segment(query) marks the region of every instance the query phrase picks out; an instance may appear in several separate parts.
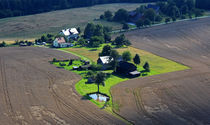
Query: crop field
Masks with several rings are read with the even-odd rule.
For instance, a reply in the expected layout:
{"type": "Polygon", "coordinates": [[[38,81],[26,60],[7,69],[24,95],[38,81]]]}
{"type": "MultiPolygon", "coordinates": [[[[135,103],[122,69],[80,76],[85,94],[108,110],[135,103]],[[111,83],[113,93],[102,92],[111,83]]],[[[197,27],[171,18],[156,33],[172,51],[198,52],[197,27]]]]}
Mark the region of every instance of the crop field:
{"type": "Polygon", "coordinates": [[[36,47],[8,47],[6,48],[0,48],[0,110],[1,114],[0,117],[1,125],[56,125],[89,124],[105,124],[103,125],[112,124],[123,124],[125,123],[110,114],[97,107],[87,100],[83,99],[74,89],[75,83],[79,81],[82,78],[80,76],[72,72],[62,69],[58,69],[53,65],[48,62],[55,58],[62,60],[65,59],[75,59],[79,58],[70,54],[51,49],[36,47]]]}
{"type": "Polygon", "coordinates": [[[105,12],[103,11],[109,10],[113,12],[117,11],[118,9],[123,8],[129,10],[133,10],[141,5],[139,4],[131,4],[125,3],[127,4],[112,4],[98,5],[90,7],[78,8],[64,10],[54,11],[46,13],[32,15],[19,17],[0,19],[0,41],[7,41],[11,42],[18,39],[20,40],[23,39],[27,39],[32,40],[40,36],[45,33],[57,33],[64,28],[75,27],[81,27],[81,29],[84,29],[84,26],[89,22],[100,23],[106,26],[112,26],[114,30],[115,29],[118,29],[122,27],[120,23],[109,22],[98,20],[99,16],[105,12]]]}
{"type": "Polygon", "coordinates": [[[115,112],[135,124],[168,124],[172,125],[201,124],[210,124],[210,36],[210,18],[206,18],[204,19],[194,20],[170,24],[144,29],[129,32],[125,34],[135,47],[141,49],[154,53],[158,55],[191,67],[191,69],[182,71],[174,72],[153,76],[129,80],[121,83],[113,87],[112,88],[111,92],[113,96],[113,102],[117,104],[119,107],[115,112]]]}

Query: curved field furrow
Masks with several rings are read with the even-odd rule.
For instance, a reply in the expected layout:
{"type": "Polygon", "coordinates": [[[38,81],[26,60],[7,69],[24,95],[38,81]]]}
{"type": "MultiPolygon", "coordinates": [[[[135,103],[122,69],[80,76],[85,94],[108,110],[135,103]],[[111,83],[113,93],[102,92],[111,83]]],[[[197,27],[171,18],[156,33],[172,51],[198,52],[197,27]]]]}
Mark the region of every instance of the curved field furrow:
{"type": "Polygon", "coordinates": [[[198,124],[205,125],[210,124],[210,36],[210,18],[181,22],[133,31],[126,33],[126,35],[136,48],[142,49],[183,64],[189,66],[191,69],[183,71],[174,72],[155,76],[133,79],[122,83],[112,88],[113,101],[119,105],[119,110],[116,112],[127,119],[132,121],[136,124],[160,124],[175,125],[198,124]],[[152,121],[154,122],[147,122],[152,121]]]}
{"type": "Polygon", "coordinates": [[[80,80],[80,76],[74,73],[61,69],[56,68],[55,66],[49,63],[53,58],[62,59],[75,59],[78,58],[70,54],[51,49],[35,47],[9,47],[7,48],[0,48],[0,63],[1,61],[0,70],[1,70],[0,75],[0,96],[3,98],[0,98],[0,111],[1,113],[0,118],[1,124],[6,125],[46,125],[44,124],[53,125],[66,125],[89,124],[124,124],[124,122],[120,120],[100,109],[96,106],[87,100],[83,100],[81,96],[75,91],[74,86],[76,82],[80,80]]]}

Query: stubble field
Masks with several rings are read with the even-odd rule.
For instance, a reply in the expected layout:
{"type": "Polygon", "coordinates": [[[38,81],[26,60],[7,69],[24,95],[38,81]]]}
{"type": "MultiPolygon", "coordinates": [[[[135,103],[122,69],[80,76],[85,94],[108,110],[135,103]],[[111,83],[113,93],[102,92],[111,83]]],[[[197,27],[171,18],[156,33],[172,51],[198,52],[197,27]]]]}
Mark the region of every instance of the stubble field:
{"type": "Polygon", "coordinates": [[[2,125],[50,125],[95,124],[125,124],[120,120],[100,109],[89,101],[84,99],[75,91],[74,87],[75,83],[81,79],[80,76],[66,70],[57,68],[53,65],[49,63],[54,57],[58,59],[72,59],[76,57],[67,53],[61,52],[54,50],[45,48],[33,47],[16,47],[12,48],[0,48],[0,107],[0,120],[2,125]]]}
{"type": "Polygon", "coordinates": [[[132,42],[135,47],[148,51],[191,67],[191,69],[154,76],[135,79],[121,83],[111,89],[114,102],[119,105],[119,110],[114,111],[135,124],[168,124],[172,125],[200,124],[210,124],[210,36],[210,18],[205,19],[194,20],[165,25],[126,33],[126,35],[132,42]]]}

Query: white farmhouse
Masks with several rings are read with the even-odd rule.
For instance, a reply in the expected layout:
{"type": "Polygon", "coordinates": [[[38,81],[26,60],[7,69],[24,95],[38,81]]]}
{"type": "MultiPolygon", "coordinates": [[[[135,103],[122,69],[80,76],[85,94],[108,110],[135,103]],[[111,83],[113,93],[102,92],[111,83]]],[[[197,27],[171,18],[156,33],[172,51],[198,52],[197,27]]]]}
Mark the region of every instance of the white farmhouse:
{"type": "Polygon", "coordinates": [[[71,28],[69,29],[65,29],[60,32],[60,34],[64,35],[65,36],[69,39],[77,39],[79,37],[79,33],[76,28],[71,28]]]}
{"type": "Polygon", "coordinates": [[[101,64],[102,66],[103,71],[104,70],[110,68],[111,67],[110,62],[114,61],[112,60],[114,59],[109,56],[102,56],[98,58],[97,63],[97,64],[101,64]]]}
{"type": "Polygon", "coordinates": [[[53,47],[59,48],[63,48],[72,46],[72,44],[70,43],[66,43],[65,39],[63,38],[65,37],[60,37],[56,38],[53,42],[53,47]]]}

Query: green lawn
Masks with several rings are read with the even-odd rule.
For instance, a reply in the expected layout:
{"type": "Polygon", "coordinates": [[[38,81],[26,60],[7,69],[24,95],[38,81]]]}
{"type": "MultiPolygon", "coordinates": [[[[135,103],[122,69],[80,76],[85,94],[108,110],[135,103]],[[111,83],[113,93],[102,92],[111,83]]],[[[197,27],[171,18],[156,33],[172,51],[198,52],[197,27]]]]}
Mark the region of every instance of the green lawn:
{"type": "MultiPolygon", "coordinates": [[[[189,69],[189,67],[183,65],[167,59],[165,58],[160,57],[149,52],[148,52],[131,47],[126,47],[124,48],[117,48],[116,50],[121,54],[125,51],[130,51],[133,57],[134,57],[136,53],[140,55],[141,59],[141,63],[142,64],[138,65],[138,70],[141,71],[143,70],[142,66],[146,61],[149,62],[151,72],[147,73],[144,73],[144,76],[139,76],[142,77],[156,75],[164,73],[172,72],[182,70],[189,69]]],[[[80,57],[84,57],[92,61],[92,62],[96,62],[99,53],[102,49],[105,44],[104,43],[101,47],[97,48],[76,47],[70,48],[63,48],[59,49],[73,54],[80,55],[80,57]]],[[[111,87],[123,81],[129,80],[129,78],[118,77],[118,76],[112,74],[109,78],[107,78],[105,82],[105,86],[100,86],[100,92],[104,93],[110,96],[111,100],[108,103],[108,108],[107,106],[106,110],[112,112],[111,108],[116,108],[118,107],[113,104],[112,103],[112,99],[111,95],[110,90],[111,87]]],[[[93,84],[86,84],[84,83],[88,80],[85,77],[85,73],[88,71],[72,71],[80,75],[84,78],[78,82],[75,87],[78,93],[84,96],[89,93],[96,92],[97,92],[97,85],[93,84]]],[[[91,101],[100,107],[103,107],[104,103],[99,102],[92,100],[91,101]]],[[[66,66],[64,66],[65,69],[70,70],[72,69],[72,67],[66,66]]],[[[74,65],[80,65],[77,61],[74,65]]],[[[113,72],[109,70],[105,72],[113,72]]],[[[56,63],[57,67],[60,64],[56,63]]],[[[68,62],[65,63],[68,64],[68,62]]]]}

